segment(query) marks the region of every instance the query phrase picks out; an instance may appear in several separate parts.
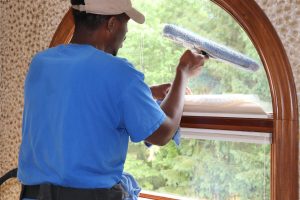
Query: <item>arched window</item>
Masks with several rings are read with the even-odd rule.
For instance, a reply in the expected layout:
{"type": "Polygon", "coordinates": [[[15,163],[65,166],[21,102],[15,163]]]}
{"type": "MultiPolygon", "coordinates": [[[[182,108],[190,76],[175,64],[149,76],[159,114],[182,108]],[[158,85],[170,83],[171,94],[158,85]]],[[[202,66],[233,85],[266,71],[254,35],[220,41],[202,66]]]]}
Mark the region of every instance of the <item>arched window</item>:
{"type": "Polygon", "coordinates": [[[134,23],[129,23],[129,30],[125,44],[119,52],[119,56],[127,58],[141,71],[145,74],[146,82],[150,85],[171,82],[174,77],[179,58],[185,49],[182,45],[175,44],[161,34],[165,24],[173,24],[188,29],[201,36],[228,46],[253,58],[261,65],[260,69],[254,72],[212,59],[205,64],[199,77],[192,78],[188,84],[193,93],[186,96],[183,117],[180,130],[182,139],[181,145],[177,146],[171,142],[165,147],[154,147],[148,148],[142,143],[136,145],[131,142],[124,171],[131,173],[138,181],[143,190],[143,195],[155,194],[159,196],[170,197],[178,199],[188,198],[199,199],[270,199],[270,152],[271,130],[256,130],[251,127],[248,131],[231,128],[217,127],[217,119],[222,123],[238,119],[245,120],[272,120],[272,109],[271,96],[267,77],[258,55],[248,36],[235,20],[222,9],[215,4],[208,0],[187,1],[175,0],[171,1],[164,0],[135,1],[135,5],[146,15],[146,23],[142,25],[134,23]],[[210,127],[205,127],[205,120],[212,123],[210,127]],[[196,120],[192,125],[191,120],[196,120]]]}
{"type": "MultiPolygon", "coordinates": [[[[267,77],[269,81],[270,91],[272,98],[272,103],[273,117],[264,119],[258,118],[221,117],[207,116],[184,116],[182,119],[182,126],[190,128],[203,129],[226,130],[237,131],[272,132],[271,157],[271,200],[293,200],[298,198],[298,114],[296,92],[291,70],[286,54],[280,41],[272,25],[254,0],[242,1],[244,0],[212,0],[217,4],[235,18],[248,35],[256,48],[266,72],[267,77]]],[[[70,12],[68,12],[59,27],[50,46],[69,42],[73,32],[74,26],[70,12]]],[[[145,194],[144,197],[155,199],[173,199],[171,198],[158,197],[157,195],[150,195],[145,194]]],[[[189,3],[194,3],[198,1],[186,1],[189,3]]]]}

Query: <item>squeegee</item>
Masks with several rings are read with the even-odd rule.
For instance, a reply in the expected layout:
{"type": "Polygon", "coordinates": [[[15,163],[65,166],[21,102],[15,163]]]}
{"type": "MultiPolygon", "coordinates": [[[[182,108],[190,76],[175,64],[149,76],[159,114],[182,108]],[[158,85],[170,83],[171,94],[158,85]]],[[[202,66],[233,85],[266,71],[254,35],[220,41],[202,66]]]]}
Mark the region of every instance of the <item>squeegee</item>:
{"type": "Polygon", "coordinates": [[[211,58],[224,62],[230,63],[247,70],[253,71],[257,71],[260,66],[257,62],[243,54],[236,51],[225,46],[212,41],[198,35],[190,31],[172,24],[165,24],[163,31],[164,36],[181,45],[192,50],[196,50],[200,54],[207,55],[211,58]]]}

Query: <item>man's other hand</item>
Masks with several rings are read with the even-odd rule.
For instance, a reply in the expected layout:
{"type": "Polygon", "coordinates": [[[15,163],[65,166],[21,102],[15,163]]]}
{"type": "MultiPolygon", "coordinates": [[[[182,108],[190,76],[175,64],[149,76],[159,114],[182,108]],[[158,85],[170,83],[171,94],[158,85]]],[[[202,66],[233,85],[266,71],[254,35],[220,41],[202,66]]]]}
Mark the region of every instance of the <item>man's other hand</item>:
{"type": "MultiPolygon", "coordinates": [[[[169,91],[171,87],[171,83],[166,83],[164,84],[151,86],[150,88],[152,93],[153,98],[157,100],[163,100],[165,98],[169,91]]],[[[187,95],[191,95],[193,94],[191,89],[188,87],[187,86],[185,94],[187,95]]]]}
{"type": "Polygon", "coordinates": [[[164,84],[151,86],[150,88],[152,93],[153,98],[159,100],[163,100],[168,93],[170,89],[171,85],[171,83],[166,83],[164,84]]]}

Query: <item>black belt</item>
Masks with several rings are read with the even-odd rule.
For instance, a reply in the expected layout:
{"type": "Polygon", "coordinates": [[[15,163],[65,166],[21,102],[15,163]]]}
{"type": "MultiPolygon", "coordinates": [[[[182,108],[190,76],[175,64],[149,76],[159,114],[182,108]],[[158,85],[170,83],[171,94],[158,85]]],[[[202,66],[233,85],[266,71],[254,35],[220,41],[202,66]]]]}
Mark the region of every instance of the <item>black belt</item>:
{"type": "Polygon", "coordinates": [[[120,184],[116,184],[116,185],[109,189],[84,189],[70,188],[48,184],[44,184],[40,185],[22,185],[22,189],[20,199],[27,198],[42,200],[122,200],[126,196],[126,192],[124,192],[123,188],[120,184]]]}

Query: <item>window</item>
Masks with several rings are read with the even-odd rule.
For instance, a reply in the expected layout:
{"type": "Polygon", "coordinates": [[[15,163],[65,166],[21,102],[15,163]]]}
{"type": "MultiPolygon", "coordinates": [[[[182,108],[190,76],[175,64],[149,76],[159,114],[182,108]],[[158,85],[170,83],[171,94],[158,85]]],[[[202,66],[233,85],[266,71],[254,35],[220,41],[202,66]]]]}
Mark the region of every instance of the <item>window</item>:
{"type": "MultiPolygon", "coordinates": [[[[195,118],[186,116],[182,118],[182,123],[185,127],[208,128],[215,128],[229,130],[267,131],[273,134],[271,147],[271,200],[291,200],[298,199],[298,148],[299,144],[298,137],[299,136],[298,129],[299,118],[296,90],[288,58],[280,40],[275,30],[269,20],[261,9],[254,0],[212,0],[236,19],[236,20],[244,29],[248,34],[259,53],[267,73],[271,89],[273,106],[273,114],[272,118],[265,120],[258,119],[226,118],[215,117],[211,118],[203,118],[199,117],[195,118]]],[[[56,31],[52,39],[50,46],[55,46],[62,43],[68,43],[72,36],[74,29],[74,23],[72,18],[71,9],[66,14],[56,31]]],[[[173,199],[149,194],[142,194],[141,196],[149,199],[173,199]]]]}
{"type": "MultiPolygon", "coordinates": [[[[231,142],[212,140],[202,140],[191,137],[183,133],[181,143],[178,147],[172,142],[163,147],[152,146],[148,148],[142,143],[130,145],[125,171],[131,173],[137,180],[140,185],[143,189],[143,193],[153,193],[157,195],[171,197],[178,199],[184,199],[189,198],[197,200],[216,199],[256,199],[270,199],[270,144],[265,145],[236,142],[231,142]]],[[[186,133],[192,133],[188,129],[186,133]]]]}
{"type": "Polygon", "coordinates": [[[272,111],[271,97],[267,77],[258,55],[248,36],[232,17],[209,0],[189,0],[187,1],[177,0],[171,2],[167,0],[145,1],[135,0],[135,5],[145,13],[147,21],[143,26],[130,21],[129,26],[129,30],[126,41],[120,51],[119,55],[127,58],[140,70],[145,73],[146,81],[149,85],[172,81],[179,58],[185,49],[166,38],[162,34],[164,24],[174,24],[192,31],[201,36],[225,45],[249,56],[261,64],[261,68],[255,73],[244,70],[225,63],[210,59],[205,65],[200,76],[191,80],[189,86],[192,90],[194,95],[212,95],[216,96],[226,94],[235,94],[246,95],[261,106],[266,112],[271,113],[272,111]]]}
{"type": "MultiPolygon", "coordinates": [[[[257,72],[249,72],[233,66],[213,60],[210,60],[205,66],[200,76],[191,80],[188,86],[193,90],[193,95],[186,96],[185,109],[182,127],[190,127],[181,129],[184,139],[178,148],[172,143],[163,148],[155,147],[148,149],[142,144],[130,144],[129,153],[125,167],[125,171],[132,173],[144,190],[143,193],[180,199],[187,198],[202,199],[270,199],[270,143],[271,139],[270,128],[265,134],[263,128],[256,133],[254,129],[246,130],[232,130],[225,125],[216,127],[216,117],[227,118],[259,118],[270,119],[272,110],[271,99],[267,77],[263,67],[257,72]],[[192,117],[211,117],[212,124],[207,130],[207,123],[201,127],[191,127],[191,122],[186,120],[192,117]]],[[[130,23],[127,39],[118,55],[128,58],[140,70],[145,73],[146,81],[150,85],[172,81],[179,57],[186,49],[173,43],[162,36],[162,30],[165,23],[172,23],[188,29],[200,35],[235,49],[247,55],[260,62],[257,52],[246,34],[236,22],[224,11],[208,0],[186,1],[183,5],[181,0],[169,1],[164,0],[148,1],[134,1],[146,14],[147,20],[145,25],[130,23]]]]}

